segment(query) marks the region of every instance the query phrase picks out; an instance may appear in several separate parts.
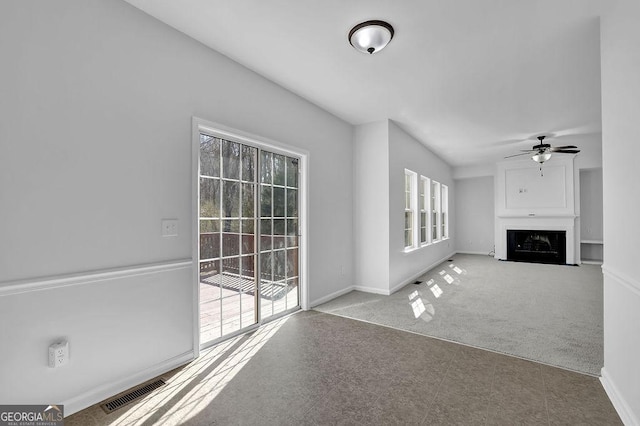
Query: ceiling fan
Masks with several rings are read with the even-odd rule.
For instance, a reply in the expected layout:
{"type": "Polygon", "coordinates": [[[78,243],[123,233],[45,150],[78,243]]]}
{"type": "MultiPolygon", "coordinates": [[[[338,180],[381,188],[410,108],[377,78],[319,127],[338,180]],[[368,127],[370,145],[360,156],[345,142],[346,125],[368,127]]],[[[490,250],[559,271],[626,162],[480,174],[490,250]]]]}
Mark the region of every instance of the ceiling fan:
{"type": "Polygon", "coordinates": [[[531,150],[522,150],[522,153],[504,157],[505,159],[523,155],[531,155],[532,160],[540,164],[541,175],[542,173],[542,164],[550,159],[553,153],[563,153],[576,154],[580,152],[577,146],[571,145],[553,147],[549,144],[543,142],[546,136],[537,136],[539,144],[533,146],[531,150]]]}

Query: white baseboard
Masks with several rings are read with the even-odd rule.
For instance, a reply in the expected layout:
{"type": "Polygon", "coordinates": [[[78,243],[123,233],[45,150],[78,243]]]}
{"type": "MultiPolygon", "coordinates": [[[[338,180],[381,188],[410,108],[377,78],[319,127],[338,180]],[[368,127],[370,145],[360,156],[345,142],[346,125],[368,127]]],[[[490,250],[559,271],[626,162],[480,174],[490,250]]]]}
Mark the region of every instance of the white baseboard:
{"type": "Polygon", "coordinates": [[[459,250],[454,253],[459,254],[463,254],[480,255],[489,256],[489,253],[492,251],[461,251],[459,250]]]}
{"type": "Polygon", "coordinates": [[[450,258],[457,253],[454,251],[443,257],[417,273],[413,274],[410,278],[404,280],[392,288],[390,290],[388,294],[392,294],[414,281],[419,277],[426,273],[438,265],[450,258]]]}
{"type": "Polygon", "coordinates": [[[194,351],[189,351],[156,365],[136,373],[123,379],[104,384],[80,395],[71,398],[63,402],[64,407],[65,417],[89,407],[137,385],[145,382],[161,375],[193,360],[194,358],[194,351]]]}
{"type": "Polygon", "coordinates": [[[640,422],[631,409],[628,404],[621,395],[611,378],[608,374],[606,369],[602,367],[600,380],[604,389],[625,426],[640,426],[640,422]]]}
{"type": "Polygon", "coordinates": [[[384,295],[391,295],[416,279],[422,275],[453,256],[457,252],[452,252],[433,263],[419,272],[404,280],[400,283],[389,290],[371,287],[357,285],[348,287],[320,298],[310,303],[310,307],[314,307],[343,295],[351,291],[355,290],[368,293],[384,295]]]}
{"type": "Polygon", "coordinates": [[[433,267],[430,267],[425,270],[413,275],[411,278],[404,280],[392,288],[390,290],[388,294],[392,294],[396,292],[412,282],[414,282],[417,278],[425,273],[433,267]]]}
{"type": "Polygon", "coordinates": [[[343,289],[339,290],[328,295],[315,300],[309,303],[309,307],[312,308],[319,305],[327,302],[333,299],[343,295],[350,292],[354,290],[355,288],[354,286],[350,286],[343,289]]]}
{"type": "Polygon", "coordinates": [[[352,291],[359,291],[367,293],[377,294],[384,295],[388,295],[392,294],[389,291],[382,289],[364,286],[350,286],[346,288],[335,292],[321,298],[317,299],[310,304],[311,309],[312,308],[332,300],[343,295],[352,291]]]}
{"type": "Polygon", "coordinates": [[[640,296],[640,283],[637,279],[619,271],[611,268],[607,264],[603,264],[602,267],[603,273],[604,275],[614,279],[617,283],[625,287],[636,295],[640,296]]]}
{"type": "Polygon", "coordinates": [[[370,287],[362,286],[353,286],[354,291],[355,290],[360,291],[368,293],[384,295],[389,295],[391,294],[388,290],[370,287]]]}

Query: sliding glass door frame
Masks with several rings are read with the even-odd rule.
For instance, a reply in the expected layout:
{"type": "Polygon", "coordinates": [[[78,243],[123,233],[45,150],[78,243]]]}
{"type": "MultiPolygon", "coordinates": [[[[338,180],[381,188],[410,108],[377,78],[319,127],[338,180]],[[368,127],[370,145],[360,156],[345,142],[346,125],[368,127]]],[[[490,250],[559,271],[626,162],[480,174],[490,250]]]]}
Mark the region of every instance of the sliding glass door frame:
{"type": "MultiPolygon", "coordinates": [[[[201,342],[200,317],[200,269],[199,212],[200,208],[199,201],[200,194],[199,190],[200,134],[203,133],[214,137],[297,159],[299,169],[298,180],[298,272],[299,276],[298,287],[300,309],[309,310],[308,283],[308,254],[307,239],[308,195],[308,155],[307,151],[254,135],[216,123],[193,117],[192,122],[192,251],[193,277],[193,320],[194,328],[193,339],[194,357],[199,356],[200,349],[211,346],[236,335],[248,332],[267,322],[274,320],[298,309],[296,307],[274,315],[265,320],[262,319],[260,298],[256,298],[255,306],[257,323],[208,342],[201,342]]],[[[254,210],[257,216],[256,225],[256,245],[260,232],[260,215],[258,211],[260,182],[258,178],[254,210]]],[[[256,271],[258,279],[258,286],[260,286],[260,250],[256,246],[256,271]]],[[[258,167],[255,173],[259,173],[258,167]]]]}

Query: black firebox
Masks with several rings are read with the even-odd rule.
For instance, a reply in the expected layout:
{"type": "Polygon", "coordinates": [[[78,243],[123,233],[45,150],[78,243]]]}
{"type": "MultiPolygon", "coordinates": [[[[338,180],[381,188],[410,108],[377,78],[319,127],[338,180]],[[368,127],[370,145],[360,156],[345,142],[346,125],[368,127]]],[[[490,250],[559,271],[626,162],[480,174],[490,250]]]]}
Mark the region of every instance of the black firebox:
{"type": "Polygon", "coordinates": [[[532,230],[507,230],[507,260],[539,263],[566,264],[566,231],[532,230]]]}

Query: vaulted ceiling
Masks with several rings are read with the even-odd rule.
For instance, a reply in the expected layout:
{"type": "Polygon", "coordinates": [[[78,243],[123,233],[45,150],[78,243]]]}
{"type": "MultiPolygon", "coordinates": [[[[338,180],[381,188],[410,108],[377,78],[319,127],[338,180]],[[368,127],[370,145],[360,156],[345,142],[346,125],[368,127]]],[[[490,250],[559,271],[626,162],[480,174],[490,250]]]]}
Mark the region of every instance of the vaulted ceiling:
{"type": "Polygon", "coordinates": [[[125,0],[151,15],[352,124],[356,125],[389,118],[453,166],[491,163],[534,144],[536,134],[551,135],[549,142],[555,145],[573,144],[600,150],[601,128],[599,16],[604,3],[596,0],[282,0],[125,0]],[[353,25],[371,19],[385,20],[395,27],[395,36],[387,48],[377,54],[367,55],[352,49],[346,37],[353,25]]]}

